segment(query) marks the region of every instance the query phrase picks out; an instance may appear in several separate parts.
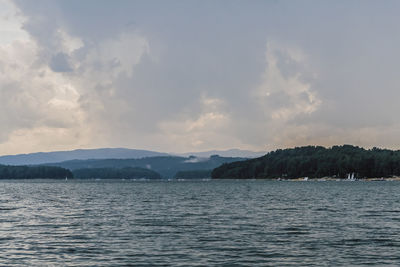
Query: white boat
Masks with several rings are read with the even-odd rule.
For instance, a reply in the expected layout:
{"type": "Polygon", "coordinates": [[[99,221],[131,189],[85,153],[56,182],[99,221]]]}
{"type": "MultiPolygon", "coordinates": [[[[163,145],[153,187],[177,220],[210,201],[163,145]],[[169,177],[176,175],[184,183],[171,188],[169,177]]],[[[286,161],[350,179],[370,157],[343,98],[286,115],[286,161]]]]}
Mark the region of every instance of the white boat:
{"type": "Polygon", "coordinates": [[[349,181],[355,181],[354,172],[350,174],[349,172],[347,179],[349,181]]]}

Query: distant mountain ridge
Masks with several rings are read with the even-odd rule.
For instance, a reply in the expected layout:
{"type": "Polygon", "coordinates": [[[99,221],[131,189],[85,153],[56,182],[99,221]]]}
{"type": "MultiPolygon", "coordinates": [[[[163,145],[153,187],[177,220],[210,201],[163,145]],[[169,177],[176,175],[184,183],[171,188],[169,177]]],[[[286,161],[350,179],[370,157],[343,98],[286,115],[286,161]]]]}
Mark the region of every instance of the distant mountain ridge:
{"type": "Polygon", "coordinates": [[[254,158],[266,155],[266,152],[257,152],[237,149],[223,150],[215,150],[200,152],[176,153],[166,153],[146,150],[122,148],[99,148],[97,149],[79,149],[68,151],[41,152],[25,154],[9,155],[0,156],[0,164],[9,165],[34,165],[39,164],[54,163],[73,160],[105,159],[137,159],[149,157],[155,157],[175,155],[186,157],[193,155],[199,158],[208,158],[213,155],[218,155],[222,157],[254,158]]]}
{"type": "MultiPolygon", "coordinates": [[[[160,174],[162,178],[174,178],[177,172],[209,170],[211,174],[211,170],[222,165],[222,164],[246,160],[246,158],[212,156],[208,158],[182,157],[174,156],[162,156],[158,157],[149,157],[137,159],[100,159],[78,160],[73,160],[55,163],[47,163],[44,165],[61,167],[70,170],[74,172],[80,169],[91,169],[92,171],[99,168],[109,168],[120,169],[129,167],[134,168],[143,168],[154,171],[160,174]]],[[[204,178],[203,176],[198,178],[204,178]]]]}
{"type": "Polygon", "coordinates": [[[53,163],[71,160],[103,159],[124,159],[128,158],[135,159],[147,157],[166,156],[170,154],[159,152],[144,150],[121,148],[102,148],[98,149],[80,149],[69,151],[40,152],[36,153],[11,155],[0,156],[0,164],[11,165],[33,165],[38,164],[53,163]]]}

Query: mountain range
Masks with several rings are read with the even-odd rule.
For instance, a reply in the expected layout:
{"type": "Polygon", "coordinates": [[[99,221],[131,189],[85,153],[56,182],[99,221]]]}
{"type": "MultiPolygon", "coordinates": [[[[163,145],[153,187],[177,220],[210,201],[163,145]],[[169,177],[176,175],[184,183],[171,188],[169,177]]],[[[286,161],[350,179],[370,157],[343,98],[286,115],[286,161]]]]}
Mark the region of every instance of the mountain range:
{"type": "Polygon", "coordinates": [[[149,157],[137,159],[99,159],[77,160],[73,160],[54,163],[46,163],[45,166],[56,166],[71,170],[74,174],[81,172],[84,168],[84,172],[94,173],[94,170],[101,168],[108,169],[140,168],[146,170],[150,170],[156,172],[163,178],[174,178],[178,172],[199,171],[203,171],[207,170],[211,175],[211,170],[222,165],[222,164],[246,160],[247,158],[212,156],[208,158],[199,158],[192,156],[188,157],[172,156],[161,156],[159,157],[149,157]]]}
{"type": "Polygon", "coordinates": [[[102,148],[98,149],[80,149],[69,151],[42,152],[26,154],[10,155],[0,156],[0,164],[11,165],[32,165],[49,163],[53,163],[71,160],[101,159],[125,159],[130,158],[134,159],[139,158],[161,156],[167,156],[170,154],[144,150],[131,149],[121,148],[102,148]]]}
{"type": "Polygon", "coordinates": [[[122,148],[101,148],[97,149],[80,149],[68,151],[41,152],[25,154],[9,155],[0,156],[0,164],[9,165],[32,165],[61,162],[73,160],[104,159],[137,159],[150,157],[179,156],[187,157],[191,155],[200,158],[207,158],[213,155],[218,155],[222,157],[229,157],[252,158],[258,157],[267,153],[265,152],[256,152],[245,150],[234,149],[226,150],[215,150],[202,152],[178,153],[168,153],[145,150],[122,148]]]}

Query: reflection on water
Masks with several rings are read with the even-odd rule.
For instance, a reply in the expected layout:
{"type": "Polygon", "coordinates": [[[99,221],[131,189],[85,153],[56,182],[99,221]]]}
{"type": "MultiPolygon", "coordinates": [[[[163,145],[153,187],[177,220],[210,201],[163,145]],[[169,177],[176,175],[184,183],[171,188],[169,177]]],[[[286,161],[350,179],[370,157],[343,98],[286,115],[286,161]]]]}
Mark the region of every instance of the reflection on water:
{"type": "Polygon", "coordinates": [[[397,265],[400,261],[400,182],[295,182],[273,181],[185,181],[177,182],[89,181],[0,181],[0,266],[20,265],[35,266],[51,265],[108,266],[124,265],[153,266],[331,266],[397,265]]]}

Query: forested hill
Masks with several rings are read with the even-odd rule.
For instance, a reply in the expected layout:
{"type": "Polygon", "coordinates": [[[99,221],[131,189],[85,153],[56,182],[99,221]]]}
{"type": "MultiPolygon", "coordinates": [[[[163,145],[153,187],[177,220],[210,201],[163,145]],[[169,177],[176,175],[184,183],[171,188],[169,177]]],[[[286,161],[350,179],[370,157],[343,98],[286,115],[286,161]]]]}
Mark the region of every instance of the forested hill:
{"type": "Polygon", "coordinates": [[[202,170],[211,170],[218,167],[224,163],[237,161],[246,159],[244,158],[220,157],[215,155],[208,158],[200,158],[192,156],[188,157],[167,156],[165,157],[152,157],[137,159],[103,159],[81,160],[75,160],[46,164],[52,166],[57,166],[69,169],[72,171],[79,169],[96,168],[116,168],[118,169],[128,167],[137,167],[152,170],[160,174],[162,178],[173,178],[177,172],[183,171],[202,170]]]}
{"type": "Polygon", "coordinates": [[[260,158],[225,164],[213,170],[212,174],[212,178],[238,178],[242,179],[255,178],[285,178],[289,179],[303,177],[317,178],[324,177],[331,177],[346,178],[349,173],[354,173],[356,178],[388,177],[400,175],[400,151],[374,148],[369,150],[354,146],[347,145],[341,146],[334,146],[330,148],[326,148],[319,146],[308,146],[289,149],[281,149],[271,152],[260,158]]]}
{"type": "Polygon", "coordinates": [[[31,165],[53,163],[65,161],[70,160],[101,159],[105,159],[112,158],[116,159],[127,158],[138,158],[160,156],[168,156],[168,153],[163,153],[152,151],[132,149],[120,148],[101,148],[99,149],[80,149],[69,151],[63,151],[43,152],[27,154],[11,155],[0,156],[0,164],[9,165],[31,165]]]}
{"type": "Polygon", "coordinates": [[[72,178],[73,176],[71,171],[60,167],[50,166],[16,166],[0,165],[0,179],[34,179],[38,178],[47,179],[59,179],[72,178]]]}

